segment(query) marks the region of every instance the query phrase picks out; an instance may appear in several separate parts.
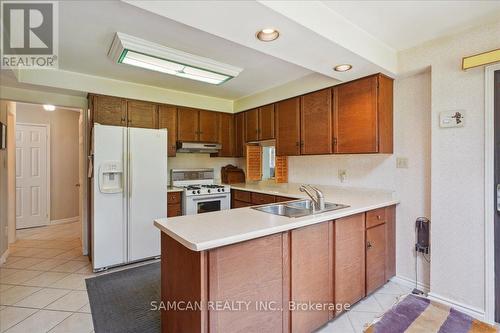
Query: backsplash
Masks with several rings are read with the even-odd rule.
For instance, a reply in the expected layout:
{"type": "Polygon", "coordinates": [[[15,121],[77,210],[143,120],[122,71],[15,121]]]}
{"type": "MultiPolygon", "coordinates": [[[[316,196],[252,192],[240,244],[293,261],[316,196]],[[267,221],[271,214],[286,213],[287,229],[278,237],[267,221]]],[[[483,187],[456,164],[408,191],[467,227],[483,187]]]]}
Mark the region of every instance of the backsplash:
{"type": "Polygon", "coordinates": [[[234,158],[210,157],[210,155],[205,153],[177,153],[176,157],[168,157],[168,167],[169,171],[168,180],[170,185],[170,169],[200,168],[213,168],[216,182],[220,182],[221,175],[220,173],[221,167],[225,166],[228,164],[239,166],[245,161],[241,158],[234,158]]]}

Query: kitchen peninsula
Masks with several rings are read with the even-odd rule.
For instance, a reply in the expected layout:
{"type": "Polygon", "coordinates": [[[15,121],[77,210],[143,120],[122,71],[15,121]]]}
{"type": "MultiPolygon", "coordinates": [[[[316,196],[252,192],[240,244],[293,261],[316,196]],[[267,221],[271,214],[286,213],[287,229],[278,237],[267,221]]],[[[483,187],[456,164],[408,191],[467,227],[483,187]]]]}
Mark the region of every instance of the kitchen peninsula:
{"type": "MultiPolygon", "coordinates": [[[[344,204],[350,207],[328,212],[296,218],[274,215],[247,207],[202,214],[155,220],[155,225],[161,230],[162,300],[165,306],[177,304],[178,308],[171,308],[161,312],[162,332],[234,332],[238,331],[257,332],[309,332],[320,327],[334,317],[337,312],[359,301],[382,285],[395,274],[395,206],[398,202],[392,191],[372,190],[325,186],[319,186],[328,202],[344,204]],[[190,302],[202,307],[187,310],[175,302],[190,302]]],[[[237,184],[232,186],[232,190],[290,198],[305,198],[297,184],[259,185],[237,184]]]]}

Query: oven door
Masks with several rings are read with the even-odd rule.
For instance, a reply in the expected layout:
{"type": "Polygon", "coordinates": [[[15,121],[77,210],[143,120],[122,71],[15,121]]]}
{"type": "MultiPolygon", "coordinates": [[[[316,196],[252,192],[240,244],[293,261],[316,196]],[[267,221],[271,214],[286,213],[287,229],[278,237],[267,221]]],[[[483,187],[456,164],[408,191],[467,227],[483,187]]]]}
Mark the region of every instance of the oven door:
{"type": "Polygon", "coordinates": [[[197,196],[187,197],[186,200],[184,215],[191,215],[204,213],[223,210],[229,209],[230,202],[230,198],[228,194],[222,194],[220,195],[211,195],[197,196]]]}

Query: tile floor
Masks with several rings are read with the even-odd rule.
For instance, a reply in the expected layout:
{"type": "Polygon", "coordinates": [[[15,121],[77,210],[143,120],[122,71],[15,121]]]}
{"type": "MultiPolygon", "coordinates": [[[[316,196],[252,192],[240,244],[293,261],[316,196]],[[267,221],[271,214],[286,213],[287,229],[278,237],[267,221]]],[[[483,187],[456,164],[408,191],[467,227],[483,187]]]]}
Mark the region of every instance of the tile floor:
{"type": "MultiPolygon", "coordinates": [[[[86,278],[94,276],[88,258],[81,254],[80,223],[71,223],[38,228],[21,230],[17,235],[17,240],[10,248],[10,254],[6,263],[0,267],[0,332],[12,333],[18,332],[43,333],[41,332],[88,333],[94,332],[85,282],[86,278]]],[[[365,325],[391,307],[399,296],[409,293],[411,289],[393,282],[389,282],[371,296],[357,304],[348,312],[333,320],[318,330],[317,333],[361,333],[365,325]]]]}

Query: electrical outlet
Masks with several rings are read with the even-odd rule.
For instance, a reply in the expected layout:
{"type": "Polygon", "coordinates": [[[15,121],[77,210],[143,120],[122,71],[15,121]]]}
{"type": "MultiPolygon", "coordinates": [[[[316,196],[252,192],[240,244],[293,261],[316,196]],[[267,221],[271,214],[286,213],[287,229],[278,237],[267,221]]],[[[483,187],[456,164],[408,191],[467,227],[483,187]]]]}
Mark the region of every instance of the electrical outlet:
{"type": "Polygon", "coordinates": [[[408,158],[404,157],[398,157],[396,160],[396,167],[399,168],[408,168],[408,158]]]}
{"type": "Polygon", "coordinates": [[[347,170],[345,169],[339,169],[338,172],[338,176],[341,182],[344,183],[347,179],[347,170]]]}

